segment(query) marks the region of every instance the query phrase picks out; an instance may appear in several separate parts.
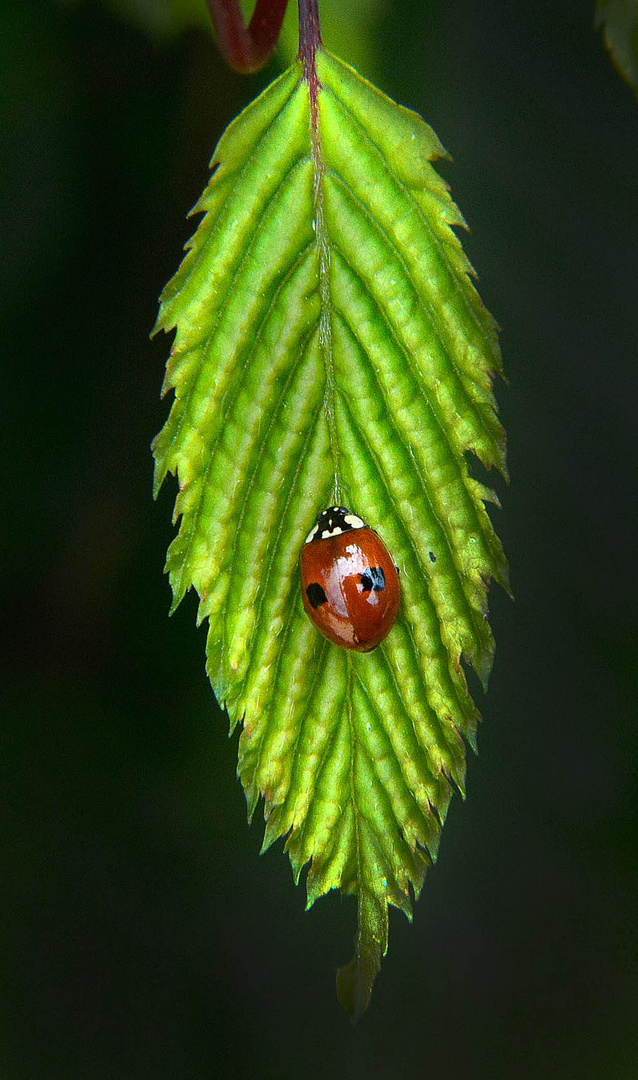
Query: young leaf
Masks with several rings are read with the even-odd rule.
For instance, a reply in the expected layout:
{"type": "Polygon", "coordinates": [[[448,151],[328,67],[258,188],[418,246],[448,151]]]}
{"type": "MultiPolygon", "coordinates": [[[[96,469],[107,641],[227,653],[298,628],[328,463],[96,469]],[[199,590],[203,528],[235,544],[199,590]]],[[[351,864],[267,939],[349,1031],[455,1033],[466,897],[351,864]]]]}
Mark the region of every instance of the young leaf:
{"type": "Polygon", "coordinates": [[[389,903],[411,916],[411,895],[417,896],[436,851],[453,789],[464,792],[465,740],[474,747],[478,713],[467,691],[461,660],[471,663],[485,684],[492,663],[493,639],[485,614],[489,578],[507,586],[506,562],[483,505],[495,495],[469,475],[465,453],[505,472],[504,440],[491,392],[492,374],[501,369],[495,327],[470,282],[470,266],[452,229],[464,221],[430,162],[445,152],[431,129],[417,115],[398,106],[321,48],[314,69],[296,62],[228,128],[215,151],[211,182],[193,212],[205,213],[182,265],[163,294],[157,328],[177,330],[163,389],[176,391],[168,422],[154,443],[156,491],[169,471],[180,480],[174,515],[181,523],[166,560],[176,606],[191,586],[199,593],[199,620],[208,619],[207,668],[215,693],[229,712],[231,728],[242,721],[238,767],[251,816],[261,795],[265,803],[264,850],[283,835],[297,881],[306,864],[308,905],[333,887],[358,898],[356,957],[338,973],[339,999],[354,1019],[366,1008],[387,942],[389,903]],[[381,534],[400,569],[403,597],[397,622],[382,645],[368,654],[347,652],[323,639],[302,610],[298,566],[301,547],[319,512],[334,501],[343,503],[381,534]]]}

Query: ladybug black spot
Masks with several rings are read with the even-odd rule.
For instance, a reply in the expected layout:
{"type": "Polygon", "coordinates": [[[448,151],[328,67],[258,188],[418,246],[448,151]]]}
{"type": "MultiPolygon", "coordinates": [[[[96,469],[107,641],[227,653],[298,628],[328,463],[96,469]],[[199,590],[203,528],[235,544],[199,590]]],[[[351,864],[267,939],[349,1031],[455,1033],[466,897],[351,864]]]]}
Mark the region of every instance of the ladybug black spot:
{"type": "Polygon", "coordinates": [[[360,575],[360,581],[364,592],[373,590],[377,592],[382,591],[385,587],[385,576],[381,567],[370,567],[369,570],[360,575]]]}
{"type": "Polygon", "coordinates": [[[323,588],[320,584],[312,582],[307,588],[306,592],[309,602],[314,610],[326,602],[327,598],[323,588]]]}

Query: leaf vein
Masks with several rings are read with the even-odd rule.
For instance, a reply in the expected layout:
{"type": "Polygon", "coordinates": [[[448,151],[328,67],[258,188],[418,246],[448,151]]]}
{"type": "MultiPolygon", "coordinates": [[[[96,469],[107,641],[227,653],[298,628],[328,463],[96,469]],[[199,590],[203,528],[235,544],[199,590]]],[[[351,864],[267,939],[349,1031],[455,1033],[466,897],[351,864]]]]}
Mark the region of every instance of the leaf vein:
{"type": "MultiPolygon", "coordinates": [[[[224,628],[223,635],[225,640],[226,618],[228,611],[228,599],[232,594],[232,577],[245,572],[245,567],[235,567],[233,576],[233,568],[238,541],[247,508],[262,461],[262,456],[276,422],[280,418],[290,388],[301,366],[307,358],[309,345],[316,330],[311,327],[300,342],[297,355],[287,374],[277,402],[273,409],[263,437],[250,446],[250,455],[253,461],[252,471],[245,483],[243,496],[237,517],[237,524],[233,536],[231,550],[225,563],[232,565],[221,623],[224,628]]],[[[293,487],[307,447],[302,441],[296,458],[291,487],[293,487]]],[[[272,546],[274,551],[280,539],[283,517],[279,515],[276,540],[272,546]]],[[[262,587],[266,591],[268,584],[270,571],[274,562],[271,557],[262,587]]],[[[287,509],[288,499],[285,505],[287,509]]]]}
{"type": "MultiPolygon", "coordinates": [[[[443,334],[430,299],[424,290],[419,288],[414,279],[411,271],[395,239],[374,215],[372,208],[366,205],[347,182],[335,172],[331,170],[330,175],[351,202],[358,207],[365,216],[367,226],[385,240],[401,266],[405,279],[409,284],[418,306],[423,308],[427,314],[432,332],[455,376],[468,408],[475,417],[479,427],[489,433],[491,440],[490,421],[498,423],[492,402],[484,402],[489,415],[485,417],[467,386],[476,387],[476,382],[460,368],[455,358],[454,351],[447,339],[443,334]]],[[[343,248],[340,244],[337,248],[341,257],[350,269],[365,286],[370,296],[374,298],[378,309],[386,325],[390,328],[391,320],[382,302],[382,297],[375,291],[371,282],[364,282],[360,273],[346,256],[343,248]]],[[[425,389],[425,381],[421,375],[419,381],[423,386],[433,412],[439,420],[440,426],[444,426],[440,416],[440,409],[434,403],[425,389]]],[[[397,328],[392,327],[391,334],[398,348],[407,356],[408,352],[407,346],[400,341],[397,328]]]]}
{"type": "MultiPolygon", "coordinates": [[[[240,274],[249,262],[267,216],[277,201],[281,199],[284,184],[305,157],[299,157],[274,189],[266,204],[251,236],[250,242],[242,249],[242,253],[228,282],[228,286],[222,296],[215,298],[215,317],[210,331],[202,341],[193,347],[201,351],[202,356],[209,356],[224,314],[227,302],[233,291],[240,274]]],[[[190,404],[205,367],[201,364],[199,374],[192,378],[186,394],[179,399],[183,407],[165,453],[166,457],[179,437],[183,426],[189,416],[190,404]]],[[[264,313],[260,329],[267,321],[274,303],[285,284],[292,279],[295,271],[301,264],[308,251],[312,249],[313,245],[311,241],[298,254],[286,269],[284,275],[276,284],[272,302],[264,313]]],[[[238,367],[242,353],[235,361],[238,367]]],[[[172,421],[169,415],[168,425],[172,421]]]]}
{"type": "MultiPolygon", "coordinates": [[[[413,457],[415,470],[422,489],[424,498],[432,515],[438,522],[450,555],[450,562],[456,569],[460,592],[464,599],[467,612],[472,626],[477,627],[478,615],[470,603],[466,593],[464,576],[457,564],[456,553],[438,513],[434,508],[429,493],[429,487],[422,474],[418,462],[413,457]]],[[[352,424],[371,459],[375,461],[380,478],[388,497],[392,502],[392,490],[388,479],[379,461],[379,455],[372,446],[364,430],[359,424],[345,395],[341,391],[340,398],[351,419],[352,424]]],[[[404,527],[404,534],[425,579],[429,582],[426,563],[408,530],[404,527]]],[[[399,443],[405,448],[405,443],[394,422],[391,408],[388,408],[388,421],[399,443]]],[[[439,627],[443,626],[442,614],[437,611],[439,627]]],[[[437,608],[429,588],[429,599],[436,611],[437,608]]],[[[476,632],[476,641],[480,644],[480,635],[476,632]]]]}
{"type": "MultiPolygon", "coordinates": [[[[405,195],[415,208],[424,228],[431,238],[433,244],[437,249],[442,260],[449,267],[441,239],[433,231],[431,225],[414,195],[413,190],[406,185],[400,178],[387,167],[387,162],[382,150],[343,99],[337,96],[332,88],[324,86],[324,91],[336,101],[346,113],[350,116],[354,126],[362,133],[364,139],[371,147],[385,168],[390,182],[395,184],[405,195]]],[[[466,290],[461,287],[460,282],[461,278],[455,271],[449,268],[454,287],[461,299],[468,315],[483,335],[487,333],[476,312],[470,304],[466,290]]],[[[462,245],[450,227],[450,234],[454,239],[460,250],[462,245]]],[[[475,292],[466,272],[464,277],[468,287],[475,292]]],[[[424,185],[428,190],[432,189],[424,181],[424,185]]]]}
{"type": "MultiPolygon", "coordinates": [[[[384,721],[384,717],[373,700],[361,676],[357,674],[357,681],[364,697],[367,701],[372,715],[377,719],[400,775],[403,782],[404,791],[409,797],[416,815],[423,826],[427,826],[425,815],[408,780],[405,776],[402,763],[398,755],[390,732],[384,721]]],[[[379,784],[386,796],[392,813],[398,826],[405,826],[406,822],[398,817],[394,805],[394,801],[378,769],[378,762],[369,747],[364,748],[379,784]]],[[[414,735],[412,723],[404,708],[404,720],[406,719],[412,733],[414,735]]]]}
{"type": "MultiPolygon", "coordinates": [[[[306,830],[312,815],[311,812],[316,800],[319,799],[318,790],[324,771],[331,757],[341,724],[337,717],[332,726],[323,749],[320,760],[317,764],[313,780],[312,797],[309,801],[307,811],[295,834],[298,838],[300,849],[306,837],[306,830]]],[[[334,848],[337,838],[336,828],[330,842],[322,848],[322,857],[327,861],[334,848]]],[[[304,728],[312,713],[308,713],[303,722],[304,728]]],[[[313,855],[315,851],[310,851],[309,858],[313,855]]]]}
{"type": "MultiPolygon", "coordinates": [[[[282,511],[280,515],[273,542],[270,546],[270,551],[268,567],[266,573],[266,582],[269,586],[277,552],[280,547],[284,524],[290,508],[293,496],[305,457],[303,453],[299,457],[285,499],[282,511]]],[[[277,655],[277,665],[284,651],[283,644],[287,639],[289,630],[296,614],[295,605],[290,603],[279,637],[280,645],[277,655]]],[[[251,652],[248,666],[243,679],[244,685],[248,685],[251,677],[257,650],[254,644],[251,652]]],[[[261,591],[255,624],[259,625],[262,612],[265,606],[268,589],[264,587],[261,591]]],[[[309,430],[307,445],[311,443],[313,433],[316,429],[317,420],[323,406],[319,403],[315,411],[315,419],[309,430]]]]}
{"type": "MultiPolygon", "coordinates": [[[[196,504],[190,512],[190,523],[181,525],[185,532],[185,544],[183,558],[183,565],[187,561],[194,537],[198,528],[206,491],[207,482],[214,464],[217,451],[224,432],[224,422],[231,414],[243,386],[243,378],[237,378],[224,410],[220,409],[220,417],[217,432],[208,451],[208,461],[201,475],[201,491],[196,504]]],[[[301,265],[304,259],[312,248],[312,244],[308,244],[290,266],[285,276],[278,284],[268,307],[258,327],[249,350],[253,353],[260,342],[283,289],[288,285],[301,265]]],[[[238,367],[245,352],[236,359],[238,367]]],[[[215,336],[210,341],[211,347],[215,336]]],[[[185,411],[182,422],[186,415],[185,411]]]]}
{"type": "MultiPolygon", "coordinates": [[[[203,241],[216,236],[223,230],[224,225],[220,223],[223,209],[228,204],[221,202],[216,209],[207,210],[202,204],[205,197],[217,184],[217,193],[221,194],[221,189],[232,185],[235,189],[239,187],[254,158],[267,139],[273,136],[274,121],[282,118],[293,101],[299,82],[292,84],[288,97],[284,100],[278,113],[263,128],[249,153],[238,170],[223,172],[225,162],[217,157],[218,145],[210,164],[210,177],[204,193],[187,215],[188,219],[202,212],[205,216],[200,222],[195,232],[186,245],[187,254],[185,262],[192,250],[193,256],[188,269],[184,268],[184,278],[170,302],[174,303],[182,293],[198,264],[197,256],[202,251],[197,245],[197,237],[202,235],[203,241]]],[[[305,153],[295,161],[288,171],[292,171],[300,161],[307,157],[305,153]]],[[[285,180],[286,173],[275,186],[275,192],[285,180]]]]}

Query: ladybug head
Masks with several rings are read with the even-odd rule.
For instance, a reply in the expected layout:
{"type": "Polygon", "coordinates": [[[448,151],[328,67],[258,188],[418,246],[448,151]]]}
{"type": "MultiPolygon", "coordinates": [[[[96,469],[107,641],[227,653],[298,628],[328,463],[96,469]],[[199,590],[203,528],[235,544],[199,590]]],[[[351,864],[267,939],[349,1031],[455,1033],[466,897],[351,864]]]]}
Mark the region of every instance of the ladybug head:
{"type": "Polygon", "coordinates": [[[347,508],[340,506],[332,506],[320,513],[313,528],[306,539],[306,544],[318,539],[326,539],[356,529],[364,528],[365,524],[361,518],[351,512],[347,508]]]}

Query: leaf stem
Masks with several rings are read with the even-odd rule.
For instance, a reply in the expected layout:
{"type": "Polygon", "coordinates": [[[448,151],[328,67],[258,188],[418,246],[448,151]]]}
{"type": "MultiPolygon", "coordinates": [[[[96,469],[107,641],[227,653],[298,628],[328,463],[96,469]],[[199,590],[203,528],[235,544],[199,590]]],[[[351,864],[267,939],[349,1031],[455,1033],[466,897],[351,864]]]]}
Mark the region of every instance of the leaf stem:
{"type": "Polygon", "coordinates": [[[217,36],[220,50],[226,61],[231,68],[241,74],[250,74],[261,70],[269,60],[278,39],[288,0],[257,0],[250,23],[246,26],[239,0],[207,0],[210,13],[217,36]]]}
{"type": "Polygon", "coordinates": [[[325,375],[324,405],[334,470],[333,496],[335,503],[340,503],[342,499],[338,442],[335,409],[336,390],[332,344],[332,311],[330,277],[330,244],[325,221],[324,194],[323,190],[325,170],[319,130],[318,99],[319,83],[316,68],[316,51],[322,44],[317,0],[298,0],[299,16],[299,59],[303,65],[303,77],[309,89],[311,151],[314,177],[314,226],[318,251],[320,300],[319,341],[324,361],[325,375]]]}
{"type": "Polygon", "coordinates": [[[316,84],[315,56],[316,50],[322,43],[318,9],[318,0],[298,0],[299,16],[299,59],[304,63],[304,72],[306,79],[310,82],[310,73],[312,73],[316,84]]]}

